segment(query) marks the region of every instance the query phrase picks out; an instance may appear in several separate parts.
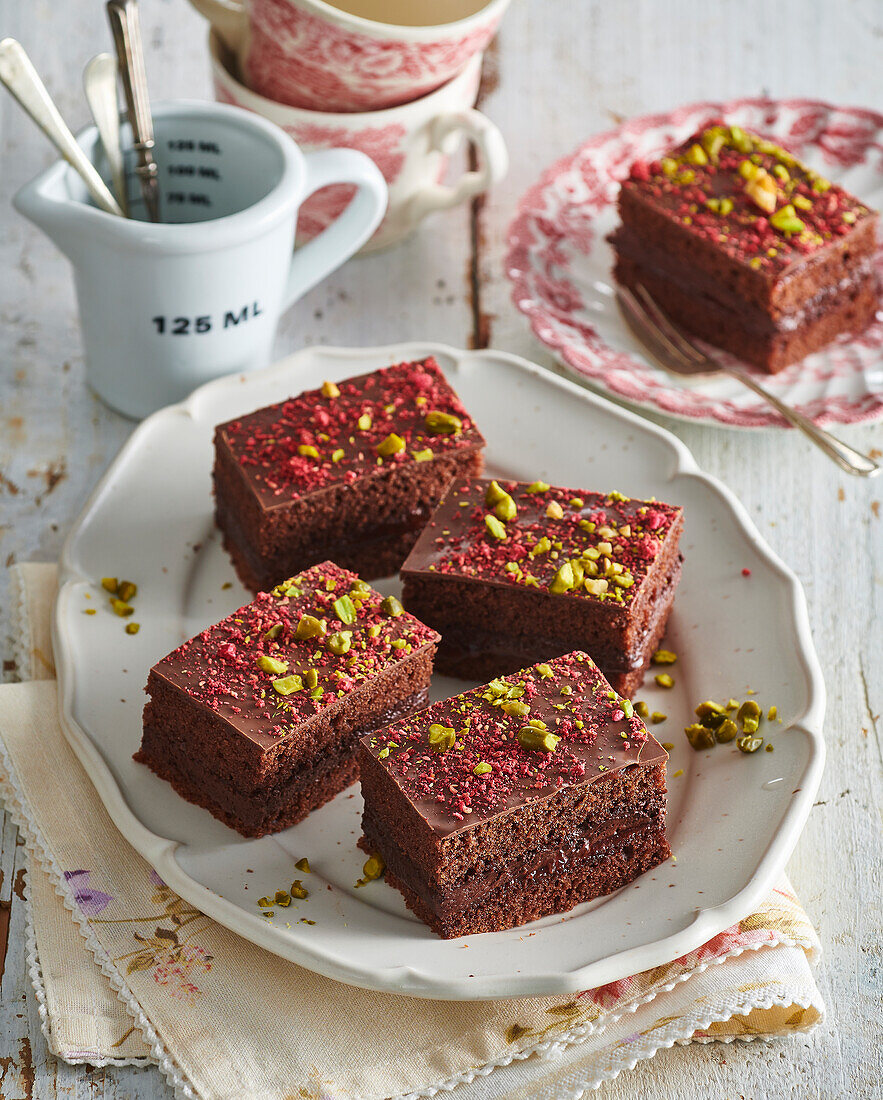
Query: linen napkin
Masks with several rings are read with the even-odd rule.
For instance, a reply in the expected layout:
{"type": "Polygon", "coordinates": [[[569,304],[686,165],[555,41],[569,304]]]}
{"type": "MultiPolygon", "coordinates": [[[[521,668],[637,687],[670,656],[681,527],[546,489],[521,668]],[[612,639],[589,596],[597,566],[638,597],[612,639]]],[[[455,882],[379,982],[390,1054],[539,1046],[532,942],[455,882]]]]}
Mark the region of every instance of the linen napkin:
{"type": "Polygon", "coordinates": [[[180,1097],[253,1100],[417,1098],[453,1090],[455,1100],[492,1100],[496,1097],[569,1100],[674,1043],[777,1037],[810,1030],[823,1019],[824,1007],[809,966],[820,950],[815,931],[784,877],[759,910],[686,956],[649,971],[577,995],[475,1003],[433,1002],[352,988],[309,972],[260,949],[210,920],[174,894],[118,833],[63,735],[58,719],[49,620],[56,584],[54,565],[13,566],[15,660],[21,682],[0,687],[0,796],[21,830],[28,856],[28,960],[45,1035],[54,1054],[70,1063],[157,1065],[180,1097]]]}

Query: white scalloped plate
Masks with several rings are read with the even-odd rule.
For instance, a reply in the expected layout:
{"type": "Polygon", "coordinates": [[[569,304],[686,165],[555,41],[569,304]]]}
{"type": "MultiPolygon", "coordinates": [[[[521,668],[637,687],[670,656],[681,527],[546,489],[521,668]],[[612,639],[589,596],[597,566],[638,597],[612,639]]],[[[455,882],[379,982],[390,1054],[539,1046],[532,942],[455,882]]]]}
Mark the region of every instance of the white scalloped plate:
{"type": "MultiPolygon", "coordinates": [[[[212,382],[180,405],[161,410],[138,427],[96,489],[64,546],[54,627],[61,713],[69,739],[120,831],[182,897],[244,937],[312,970],[350,984],[432,998],[479,999],[573,992],[615,980],[680,956],[741,919],[763,898],[792,850],[814,799],[822,771],[824,691],[799,582],[766,546],[740,504],[721,484],[700,473],[687,449],[674,436],[521,359],[495,352],[463,352],[439,345],[413,343],[371,350],[307,348],[266,371],[212,382]],[[297,826],[273,837],[247,841],[180,797],[131,756],[139,744],[143,689],[150,666],[180,642],[247,601],[213,528],[210,474],[214,424],[320,383],[433,353],[488,437],[488,464],[493,473],[662,498],[686,507],[685,569],[667,641],[679,654],[674,691],[650,687],[640,695],[670,718],[654,732],[675,745],[670,764],[669,837],[677,857],[610,897],[512,931],[443,942],[407,911],[397,893],[382,881],[354,890],[364,857],[356,850],[361,799],[355,786],[297,826]],[[773,727],[774,752],[745,756],[729,745],[696,754],[680,732],[697,700],[743,694],[750,686],[764,706],[775,703],[784,722],[773,727]],[[125,635],[122,621],[106,609],[99,578],[110,573],[136,580],[138,635],[125,635]],[[265,920],[255,899],[291,883],[294,860],[306,855],[311,860],[310,897],[265,920]],[[91,601],[98,615],[82,614],[91,601]]],[[[437,679],[435,698],[460,690],[460,682],[437,679]]]]}

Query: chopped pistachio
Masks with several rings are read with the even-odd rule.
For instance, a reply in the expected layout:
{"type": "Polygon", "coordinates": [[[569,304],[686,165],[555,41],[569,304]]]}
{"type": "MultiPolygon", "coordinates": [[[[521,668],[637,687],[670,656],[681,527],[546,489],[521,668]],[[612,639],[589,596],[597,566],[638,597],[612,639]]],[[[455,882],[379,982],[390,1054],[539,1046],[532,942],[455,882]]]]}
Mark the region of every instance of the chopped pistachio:
{"type": "Polygon", "coordinates": [[[124,601],[118,598],[112,598],[110,601],[111,606],[116,614],[122,617],[126,617],[132,615],[134,611],[133,607],[124,601]]]}
{"type": "Polygon", "coordinates": [[[334,655],[341,656],[349,652],[352,642],[352,632],[348,631],[334,632],[328,636],[326,643],[327,647],[334,655]]]}
{"type": "Polygon", "coordinates": [[[485,503],[487,507],[492,508],[498,502],[508,497],[508,492],[502,488],[496,480],[492,480],[488,486],[485,495],[485,503]]]}
{"type": "Polygon", "coordinates": [[[125,632],[130,635],[134,635],[138,633],[140,629],[140,624],[136,622],[131,622],[126,624],[125,628],[125,632]]]}
{"type": "Polygon", "coordinates": [[[752,753],[758,750],[763,743],[763,737],[750,734],[746,734],[736,739],[736,744],[740,751],[744,753],[752,753]]]}
{"type": "Polygon", "coordinates": [[[499,519],[493,515],[487,514],[485,517],[485,525],[487,530],[492,537],[499,541],[503,541],[507,538],[505,528],[499,519]]]}
{"type": "Polygon", "coordinates": [[[584,505],[584,500],[578,497],[574,497],[568,501],[570,506],[576,509],[582,508],[584,505]]]}
{"type": "Polygon", "coordinates": [[[311,668],[303,671],[302,676],[305,686],[310,689],[315,689],[318,685],[318,673],[316,669],[311,668]]]}
{"type": "Polygon", "coordinates": [[[792,204],[798,209],[805,211],[812,210],[813,204],[809,198],[801,194],[792,195],[792,204]]]}
{"type": "Polygon", "coordinates": [[[380,634],[381,628],[380,624],[373,624],[368,627],[367,633],[370,638],[376,638],[380,634]]]}
{"type": "Polygon", "coordinates": [[[303,857],[295,863],[295,868],[303,873],[311,873],[311,868],[307,857],[303,857]]]}
{"type": "Polygon", "coordinates": [[[715,744],[714,734],[704,726],[697,723],[686,726],[684,731],[691,746],[697,751],[713,748],[715,744]]]}
{"type": "Polygon", "coordinates": [[[118,589],[118,580],[114,577],[104,577],[101,581],[102,587],[108,592],[112,594],[116,594],[118,589]]]}
{"type": "Polygon", "coordinates": [[[527,725],[519,729],[516,736],[520,745],[527,750],[534,751],[544,751],[550,753],[555,752],[560,737],[548,731],[543,730],[533,725],[527,725]]]}
{"type": "Polygon", "coordinates": [[[510,716],[523,717],[530,713],[530,708],[529,704],[523,702],[519,699],[510,699],[505,701],[500,705],[503,712],[510,716]]]}
{"type": "Polygon", "coordinates": [[[83,613],[89,615],[95,615],[97,612],[94,607],[84,609],[83,613]]]}
{"type": "Polygon", "coordinates": [[[657,685],[668,690],[674,686],[674,681],[671,675],[667,673],[659,673],[654,678],[657,685]]]}
{"type": "Polygon", "coordinates": [[[505,494],[494,506],[495,515],[501,520],[507,522],[514,520],[517,516],[517,508],[513,499],[509,494],[505,494]]]}
{"type": "Polygon", "coordinates": [[[343,595],[335,600],[332,605],[336,617],[342,622],[348,625],[353,624],[356,620],[357,616],[355,607],[352,600],[349,595],[343,595]]]}
{"type": "Polygon", "coordinates": [[[637,701],[634,705],[635,712],[640,718],[645,719],[649,717],[649,709],[647,703],[643,701],[637,701]]]}
{"type": "Polygon", "coordinates": [[[300,879],[297,879],[292,882],[290,889],[291,897],[302,900],[309,896],[309,892],[300,879]]]}
{"type": "Polygon", "coordinates": [[[650,716],[650,720],[652,724],[659,724],[667,720],[667,715],[661,712],[652,712],[650,716]]]}
{"type": "Polygon", "coordinates": [[[480,761],[473,769],[473,774],[478,776],[492,772],[492,767],[488,762],[480,761]]]}
{"type": "Polygon", "coordinates": [[[274,904],[272,899],[266,896],[258,899],[256,904],[260,907],[265,908],[271,908],[274,904]]]}
{"type": "Polygon", "coordinates": [[[332,463],[338,463],[344,458],[345,452],[343,448],[338,448],[332,452],[331,459],[332,463]]]}
{"type": "Polygon", "coordinates": [[[408,644],[405,639],[399,638],[395,639],[390,643],[392,648],[396,650],[404,649],[408,644]]]}
{"type": "Polygon", "coordinates": [[[298,455],[305,457],[310,457],[316,459],[320,457],[319,451],[315,446],[306,444],[300,444],[298,447],[298,455]]]}
{"type": "Polygon", "coordinates": [[[758,719],[751,717],[747,717],[742,720],[743,731],[744,733],[751,734],[755,733],[758,729],[759,723],[758,719]]]}
{"type": "Polygon", "coordinates": [[[375,448],[378,455],[385,458],[390,457],[405,450],[406,445],[404,439],[395,433],[390,433],[387,437],[378,444],[375,448]]]}
{"type": "Polygon", "coordinates": [[[771,721],[776,720],[778,712],[777,710],[777,706],[774,705],[769,708],[767,715],[768,720],[771,721]]]}
{"type": "Polygon", "coordinates": [[[442,753],[452,748],[456,741],[456,733],[453,727],[446,727],[438,723],[434,723],[429,726],[428,735],[429,744],[433,751],[442,753]]]}
{"type": "Polygon", "coordinates": [[[281,633],[284,627],[282,622],[277,622],[266,631],[263,636],[265,640],[273,640],[281,633]]]}
{"type": "Polygon", "coordinates": [[[535,665],[536,670],[543,679],[550,678],[554,675],[552,668],[547,664],[544,663],[535,665]]]}
{"type": "Polygon", "coordinates": [[[262,654],[257,657],[257,665],[264,671],[279,676],[288,671],[288,663],[286,662],[265,654],[262,654]]]}
{"type": "Polygon", "coordinates": [[[529,494],[537,494],[547,492],[550,488],[549,484],[541,480],[536,480],[527,487],[525,491],[529,494]]]}
{"type": "Polygon", "coordinates": [[[421,450],[412,452],[412,456],[417,463],[431,461],[434,456],[433,452],[429,447],[421,450]]]}
{"type": "Polygon", "coordinates": [[[663,649],[659,649],[652,654],[651,663],[658,665],[668,665],[676,663],[678,657],[674,652],[663,649]]]}
{"type": "Polygon", "coordinates": [[[726,713],[725,708],[711,700],[708,700],[701,703],[695,708],[694,712],[703,724],[713,729],[722,722],[726,713]]]}
{"type": "Polygon", "coordinates": [[[805,229],[805,223],[797,216],[793,205],[789,204],[774,212],[769,219],[770,225],[777,230],[790,234],[799,233],[805,229]]]}
{"type": "Polygon", "coordinates": [[[562,564],[558,569],[549,585],[549,590],[554,594],[563,594],[578,587],[577,578],[572,563],[568,561],[562,564]]]}
{"type": "Polygon", "coordinates": [[[302,678],[294,673],[289,676],[272,681],[272,685],[277,694],[284,696],[291,695],[303,689],[303,683],[302,678]]]}
{"type": "Polygon", "coordinates": [[[371,881],[380,878],[385,869],[385,863],[381,855],[375,853],[370,856],[363,866],[363,875],[366,880],[371,881]]]}
{"type": "Polygon", "coordinates": [[[118,597],[125,602],[130,602],[137,594],[137,585],[130,581],[120,580],[117,592],[118,597]]]}
{"type": "Polygon", "coordinates": [[[357,427],[359,430],[366,431],[370,430],[373,422],[370,414],[364,413],[357,419],[357,427]]]}
{"type": "Polygon", "coordinates": [[[289,906],[291,902],[291,897],[287,891],[281,890],[277,890],[274,895],[274,899],[273,900],[274,904],[284,908],[289,906]]]}
{"type": "Polygon", "coordinates": [[[462,429],[462,420],[457,416],[440,411],[429,411],[424,419],[424,427],[432,435],[450,435],[459,434],[462,429]]]}
{"type": "Polygon", "coordinates": [[[731,697],[724,706],[727,711],[738,710],[739,706],[739,701],[731,697]]]}
{"type": "Polygon", "coordinates": [[[760,718],[762,712],[758,703],[754,699],[749,699],[742,703],[737,712],[737,718],[744,723],[745,719],[752,719],[756,721],[760,718]]]}
{"type": "Polygon", "coordinates": [[[401,616],[404,612],[403,604],[394,596],[391,595],[384,598],[381,603],[381,610],[389,617],[395,618],[401,616]]]}
{"type": "Polygon", "coordinates": [[[753,152],[754,144],[750,136],[738,126],[730,126],[729,131],[730,142],[741,153],[747,154],[753,152]]]}
{"type": "Polygon", "coordinates": [[[529,556],[532,558],[548,553],[552,548],[552,544],[548,537],[542,536],[529,551],[529,556]]]}
{"type": "Polygon", "coordinates": [[[687,151],[684,156],[688,163],[698,166],[703,166],[708,164],[708,156],[705,149],[696,142],[687,151]]]}
{"type": "Polygon", "coordinates": [[[732,719],[725,718],[717,727],[714,731],[715,738],[720,743],[728,743],[734,740],[738,734],[738,728],[736,724],[732,719]]]}
{"type": "Polygon", "coordinates": [[[564,512],[561,504],[556,501],[551,501],[547,507],[545,513],[546,517],[552,519],[559,520],[564,518],[564,512]]]}
{"type": "Polygon", "coordinates": [[[634,714],[634,705],[628,698],[624,698],[620,701],[620,705],[626,717],[630,719],[634,714]]]}
{"type": "Polygon", "coordinates": [[[298,640],[302,640],[321,636],[325,634],[327,629],[325,622],[312,615],[303,615],[299,621],[295,632],[295,636],[298,640]]]}
{"type": "Polygon", "coordinates": [[[326,381],[322,383],[321,391],[324,397],[331,399],[336,398],[340,396],[340,391],[337,385],[334,382],[326,381]]]}
{"type": "Polygon", "coordinates": [[[609,583],[607,579],[603,578],[586,577],[583,583],[585,590],[592,595],[599,596],[608,591],[609,583]]]}

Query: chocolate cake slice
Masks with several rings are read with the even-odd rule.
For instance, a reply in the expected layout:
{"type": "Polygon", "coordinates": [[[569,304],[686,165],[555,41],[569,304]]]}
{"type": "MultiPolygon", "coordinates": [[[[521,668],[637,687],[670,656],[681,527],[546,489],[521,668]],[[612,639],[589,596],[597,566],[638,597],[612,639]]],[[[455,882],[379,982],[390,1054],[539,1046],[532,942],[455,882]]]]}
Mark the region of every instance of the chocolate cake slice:
{"type": "Polygon", "coordinates": [[[618,697],[587,654],[576,651],[436,704],[363,740],[359,756],[364,807],[362,847],[385,860],[387,881],[401,892],[409,908],[444,938],[515,927],[618,889],[671,855],[665,834],[667,754],[646,729],[628,701],[618,697]]]}
{"type": "Polygon", "coordinates": [[[841,333],[860,333],[873,319],[879,303],[879,289],[873,268],[878,215],[837,185],[818,175],[773,141],[733,126],[715,124],[692,136],[659,160],[634,164],[619,193],[620,226],[610,237],[616,256],[614,279],[631,290],[642,284],[673,321],[703,339],[773,373],[823,347],[841,333]]]}
{"type": "Polygon", "coordinates": [[[360,737],[425,705],[438,634],[405,612],[394,597],[384,597],[352,573],[326,561],[294,577],[183,644],[153,667],[149,675],[141,748],[134,757],[170,783],[184,797],[246,836],[256,837],[292,826],[358,778],[356,751],[360,737]]]}
{"type": "Polygon", "coordinates": [[[679,541],[683,525],[682,509],[654,501],[631,500],[616,492],[605,494],[532,483],[470,479],[457,481],[442,501],[402,568],[403,600],[408,609],[442,633],[436,671],[475,680],[488,679],[579,648],[589,652],[618,692],[630,696],[639,688],[651,657],[662,638],[681,572],[679,541]]]}
{"type": "Polygon", "coordinates": [[[214,485],[217,523],[241,581],[253,591],[266,590],[293,573],[328,558],[370,580],[397,571],[433,508],[455,476],[480,473],[485,441],[432,357],[423,361],[399,364],[317,389],[218,426],[215,433],[214,485]]]}

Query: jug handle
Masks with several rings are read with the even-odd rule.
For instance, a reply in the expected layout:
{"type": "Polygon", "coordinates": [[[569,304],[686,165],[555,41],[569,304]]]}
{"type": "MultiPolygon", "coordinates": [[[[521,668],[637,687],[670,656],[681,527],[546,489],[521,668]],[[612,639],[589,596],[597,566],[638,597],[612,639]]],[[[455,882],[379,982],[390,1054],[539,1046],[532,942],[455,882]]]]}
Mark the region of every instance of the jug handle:
{"type": "Polygon", "coordinates": [[[240,0],[190,0],[191,5],[208,20],[225,45],[233,54],[237,54],[245,32],[247,20],[244,5],[240,0]]]}
{"type": "Polygon", "coordinates": [[[357,188],[356,194],[343,213],[313,239],[295,250],[282,306],[285,310],[307,291],[340,266],[368,240],[381,221],[386,210],[388,197],[387,186],[383,176],[372,160],[361,151],[335,148],[305,154],[306,176],[302,201],[319,189],[334,184],[354,184],[357,188]]]}

